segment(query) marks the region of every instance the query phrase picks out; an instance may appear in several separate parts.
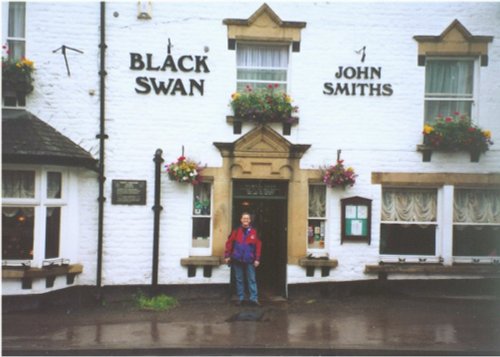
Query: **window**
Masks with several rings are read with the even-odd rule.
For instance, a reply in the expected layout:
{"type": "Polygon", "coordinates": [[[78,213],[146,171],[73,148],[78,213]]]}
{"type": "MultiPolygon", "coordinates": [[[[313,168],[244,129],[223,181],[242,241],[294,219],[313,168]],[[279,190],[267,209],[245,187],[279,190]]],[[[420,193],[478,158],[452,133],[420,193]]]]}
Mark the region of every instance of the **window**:
{"type": "Polygon", "coordinates": [[[209,254],[211,245],[211,183],[201,183],[194,186],[192,229],[192,246],[194,253],[204,254],[209,254]]]}
{"type": "Polygon", "coordinates": [[[63,193],[63,172],[48,170],[2,170],[2,195],[3,199],[2,214],[2,257],[3,261],[16,260],[35,260],[39,262],[45,259],[60,258],[61,232],[61,221],[66,203],[63,193]]]}
{"type": "Polygon", "coordinates": [[[455,189],[454,193],[453,218],[454,223],[453,228],[453,257],[496,257],[500,256],[500,190],[455,189]]]}
{"type": "Polygon", "coordinates": [[[434,256],[436,252],[437,199],[437,189],[431,189],[383,188],[382,197],[382,213],[380,251],[381,254],[393,255],[413,255],[417,256],[424,255],[434,256]]]}
{"type": "Polygon", "coordinates": [[[18,60],[25,56],[25,25],[26,3],[20,2],[11,2],[3,4],[4,21],[3,22],[3,33],[5,37],[3,39],[3,44],[7,46],[9,59],[18,60]]]}
{"type": "MultiPolygon", "coordinates": [[[[8,3],[3,3],[2,6],[3,15],[2,42],[3,49],[2,56],[6,55],[9,61],[15,61],[25,57],[25,50],[26,44],[25,35],[26,3],[20,2],[10,2],[8,3]]],[[[3,105],[9,107],[26,106],[26,100],[24,96],[18,96],[14,93],[3,93],[3,105]]]]}
{"type": "Polygon", "coordinates": [[[237,91],[243,91],[248,84],[253,88],[263,88],[270,84],[279,84],[279,88],[286,92],[287,91],[288,75],[289,51],[289,45],[252,44],[244,43],[237,43],[237,91]]]}
{"type": "Polygon", "coordinates": [[[473,117],[474,91],[474,74],[477,61],[472,58],[451,59],[441,58],[431,58],[426,60],[425,101],[425,122],[432,123],[439,115],[447,116],[455,112],[466,114],[470,117],[473,117]]]}
{"type": "Polygon", "coordinates": [[[322,185],[309,185],[309,198],[308,221],[308,246],[307,244],[308,249],[325,249],[325,237],[326,215],[326,186],[322,185]]]}

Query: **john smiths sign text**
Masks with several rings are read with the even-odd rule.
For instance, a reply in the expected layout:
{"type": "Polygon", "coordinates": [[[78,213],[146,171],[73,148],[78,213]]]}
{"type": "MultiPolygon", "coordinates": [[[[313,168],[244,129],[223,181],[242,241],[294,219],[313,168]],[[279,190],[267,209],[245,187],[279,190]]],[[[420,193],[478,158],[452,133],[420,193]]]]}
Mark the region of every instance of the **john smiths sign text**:
{"type": "Polygon", "coordinates": [[[334,77],[339,81],[333,82],[325,82],[323,93],[327,95],[366,96],[391,96],[393,93],[392,85],[388,83],[374,83],[373,80],[381,79],[382,73],[382,67],[350,67],[339,66],[338,70],[334,77]]]}
{"type": "Polygon", "coordinates": [[[175,57],[169,53],[164,57],[155,57],[150,53],[141,54],[139,53],[130,53],[130,69],[136,71],[148,71],[148,75],[136,77],[135,83],[136,83],[135,91],[140,94],[145,94],[154,93],[158,95],[171,95],[194,96],[195,94],[204,95],[205,79],[192,79],[168,78],[179,72],[192,73],[210,73],[207,63],[207,56],[191,55],[184,55],[175,57]]]}

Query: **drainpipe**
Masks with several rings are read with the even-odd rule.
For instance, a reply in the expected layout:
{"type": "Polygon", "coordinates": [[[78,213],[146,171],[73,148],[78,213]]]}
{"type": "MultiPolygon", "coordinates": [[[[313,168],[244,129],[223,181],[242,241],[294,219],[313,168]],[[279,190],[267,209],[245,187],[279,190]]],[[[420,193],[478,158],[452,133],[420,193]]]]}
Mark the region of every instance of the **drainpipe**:
{"type": "Polygon", "coordinates": [[[99,193],[98,201],[99,205],[98,214],[98,243],[97,262],[96,285],[99,289],[102,284],[102,269],[103,247],[104,212],[104,203],[106,199],[104,196],[104,185],[106,178],[104,174],[105,146],[105,140],[109,137],[105,132],[105,78],[106,74],[105,67],[105,51],[107,47],[105,43],[105,2],[100,2],[100,42],[99,46],[100,50],[100,69],[99,73],[100,79],[100,133],[95,137],[99,139],[99,165],[98,169],[99,193]]]}
{"type": "Polygon", "coordinates": [[[163,208],[160,204],[161,192],[161,165],[164,161],[162,157],[162,149],[157,149],[155,153],[153,161],[155,162],[155,182],[154,201],[154,205],[152,208],[154,212],[154,218],[153,241],[153,255],[152,278],[152,289],[154,293],[157,289],[158,281],[159,250],[159,235],[160,217],[160,213],[163,208]]]}

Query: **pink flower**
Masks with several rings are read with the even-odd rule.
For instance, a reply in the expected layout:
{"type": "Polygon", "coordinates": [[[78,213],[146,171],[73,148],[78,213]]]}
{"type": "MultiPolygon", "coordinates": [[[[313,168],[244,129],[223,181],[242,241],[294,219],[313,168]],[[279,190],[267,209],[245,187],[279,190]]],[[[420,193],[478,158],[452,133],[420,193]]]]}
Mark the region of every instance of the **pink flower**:
{"type": "Polygon", "coordinates": [[[460,114],[461,113],[457,111],[453,113],[454,115],[459,116],[460,114]]]}
{"type": "Polygon", "coordinates": [[[454,120],[450,117],[446,117],[445,121],[448,122],[448,123],[453,121],[454,120]]]}

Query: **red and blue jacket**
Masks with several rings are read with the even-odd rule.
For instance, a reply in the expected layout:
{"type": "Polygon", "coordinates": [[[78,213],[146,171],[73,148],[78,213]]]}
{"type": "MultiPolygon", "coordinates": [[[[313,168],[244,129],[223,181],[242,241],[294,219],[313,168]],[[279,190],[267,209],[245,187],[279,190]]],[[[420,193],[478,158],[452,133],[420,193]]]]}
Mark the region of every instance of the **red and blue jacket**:
{"type": "Polygon", "coordinates": [[[233,260],[245,263],[252,263],[255,261],[260,261],[262,243],[257,234],[256,230],[251,227],[245,228],[241,226],[231,232],[225,246],[225,258],[229,257],[233,260]]]}

